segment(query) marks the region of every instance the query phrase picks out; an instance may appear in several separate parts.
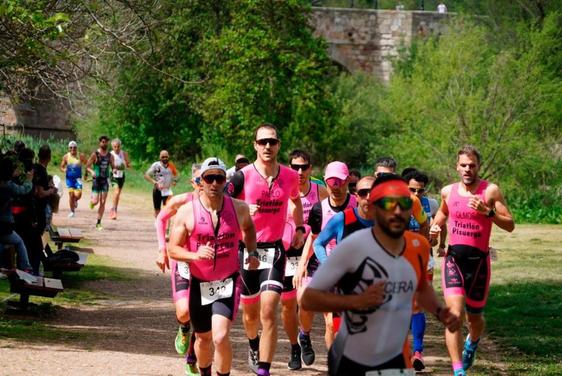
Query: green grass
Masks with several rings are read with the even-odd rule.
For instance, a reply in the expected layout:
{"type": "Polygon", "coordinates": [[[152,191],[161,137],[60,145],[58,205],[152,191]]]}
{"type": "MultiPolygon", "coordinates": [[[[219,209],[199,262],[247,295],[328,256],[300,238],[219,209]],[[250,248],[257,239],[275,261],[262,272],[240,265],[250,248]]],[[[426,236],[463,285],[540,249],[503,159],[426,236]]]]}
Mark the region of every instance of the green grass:
{"type": "MultiPolygon", "coordinates": [[[[562,265],[562,226],[550,225],[518,225],[514,233],[509,234],[496,229],[493,235],[491,245],[498,249],[498,261],[492,263],[492,282],[487,306],[485,312],[487,327],[485,333],[499,345],[509,375],[562,375],[562,274],[560,273],[562,265]]],[[[470,375],[490,375],[490,370],[478,365],[478,360],[470,375]]]]}

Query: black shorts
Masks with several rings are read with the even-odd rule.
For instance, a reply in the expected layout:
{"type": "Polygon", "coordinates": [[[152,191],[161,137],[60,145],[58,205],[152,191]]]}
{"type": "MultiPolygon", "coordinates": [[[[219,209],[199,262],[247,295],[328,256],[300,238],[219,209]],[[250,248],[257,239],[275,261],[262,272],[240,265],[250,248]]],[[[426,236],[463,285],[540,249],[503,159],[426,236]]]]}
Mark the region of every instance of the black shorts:
{"type": "Polygon", "coordinates": [[[491,270],[489,254],[477,248],[464,245],[453,245],[448,248],[447,254],[443,260],[442,277],[443,290],[446,297],[452,295],[465,295],[466,312],[475,313],[481,313],[485,307],[489,291],[489,287],[491,270]]]}
{"type": "MultiPolygon", "coordinates": [[[[261,291],[273,291],[282,294],[286,260],[285,251],[281,240],[270,243],[258,243],[258,250],[263,249],[274,249],[274,255],[271,268],[255,270],[246,270],[242,267],[241,273],[242,281],[242,299],[247,302],[252,299],[257,299],[261,291]]],[[[244,266],[244,249],[242,246],[239,254],[240,260],[240,265],[244,266]]]]}
{"type": "Polygon", "coordinates": [[[287,261],[286,262],[285,275],[283,283],[282,299],[289,299],[296,298],[296,290],[293,286],[293,282],[294,272],[290,272],[296,269],[295,267],[298,263],[303,251],[304,246],[298,249],[291,247],[286,252],[287,261]],[[291,271],[288,269],[291,268],[291,271]]]}
{"type": "Polygon", "coordinates": [[[116,185],[120,190],[124,185],[125,179],[125,175],[121,176],[123,177],[112,177],[112,185],[114,186],[116,185]]]}
{"type": "Polygon", "coordinates": [[[196,333],[206,333],[212,329],[212,315],[221,315],[232,321],[236,319],[239,304],[240,294],[240,274],[237,272],[227,278],[233,278],[233,291],[231,296],[227,298],[223,298],[216,300],[212,303],[203,305],[201,295],[201,284],[205,282],[200,280],[191,275],[191,283],[189,291],[189,309],[192,325],[196,333]]]}
{"type": "Polygon", "coordinates": [[[389,369],[406,369],[406,361],[403,354],[398,355],[387,362],[376,366],[368,366],[357,363],[342,355],[338,356],[332,347],[328,354],[328,375],[331,376],[364,375],[369,371],[373,371],[389,369]]]}
{"type": "Polygon", "coordinates": [[[167,200],[170,196],[162,196],[161,191],[158,189],[154,188],[153,191],[152,198],[153,196],[153,205],[155,210],[160,210],[163,204],[164,205],[165,205],[167,200]]]}
{"type": "Polygon", "coordinates": [[[107,177],[97,177],[93,179],[92,186],[92,192],[95,193],[101,193],[108,192],[109,188],[109,181],[107,177]]]}

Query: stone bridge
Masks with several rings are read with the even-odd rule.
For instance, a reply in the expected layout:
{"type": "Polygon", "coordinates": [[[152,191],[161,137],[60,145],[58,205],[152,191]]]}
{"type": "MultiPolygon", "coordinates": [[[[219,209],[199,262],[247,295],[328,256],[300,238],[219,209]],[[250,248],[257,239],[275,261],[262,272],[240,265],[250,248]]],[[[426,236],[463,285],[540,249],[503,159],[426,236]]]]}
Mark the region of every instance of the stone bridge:
{"type": "Polygon", "coordinates": [[[450,14],[440,14],[435,12],[417,11],[402,11],[332,8],[313,8],[312,21],[316,35],[323,37],[328,43],[330,57],[350,71],[364,71],[377,76],[384,82],[388,82],[392,71],[392,59],[396,57],[401,46],[410,44],[414,37],[445,32],[450,14]]]}
{"type": "MultiPolygon", "coordinates": [[[[315,34],[326,39],[329,47],[329,54],[333,60],[350,71],[364,71],[377,76],[384,82],[388,82],[392,69],[392,59],[397,56],[400,46],[409,45],[414,37],[445,32],[446,22],[450,15],[432,12],[331,8],[313,7],[311,21],[315,29],[315,34]]],[[[41,137],[52,135],[56,137],[67,138],[73,137],[71,122],[67,106],[59,104],[55,101],[42,101],[34,103],[24,103],[13,106],[7,98],[0,95],[0,136],[4,133],[21,132],[41,137]]]]}

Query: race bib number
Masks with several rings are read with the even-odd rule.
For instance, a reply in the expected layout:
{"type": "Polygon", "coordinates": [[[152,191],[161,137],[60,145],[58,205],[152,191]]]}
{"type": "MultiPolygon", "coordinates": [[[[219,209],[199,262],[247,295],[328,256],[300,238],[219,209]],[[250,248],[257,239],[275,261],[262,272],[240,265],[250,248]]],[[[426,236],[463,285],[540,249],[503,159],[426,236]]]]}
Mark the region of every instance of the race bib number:
{"type": "Polygon", "coordinates": [[[172,190],[170,188],[166,188],[161,190],[161,196],[168,196],[172,195],[172,190]]]}
{"type": "Polygon", "coordinates": [[[113,170],[113,176],[116,178],[122,178],[124,175],[124,171],[122,170],[113,170]]]}
{"type": "Polygon", "coordinates": [[[206,305],[210,304],[217,300],[225,298],[229,298],[232,296],[233,292],[234,283],[232,278],[228,278],[220,281],[202,282],[200,283],[201,295],[201,304],[206,305]]]}
{"type": "MultiPolygon", "coordinates": [[[[275,248],[262,248],[264,249],[257,248],[258,258],[260,263],[257,269],[259,270],[268,269],[272,268],[275,256],[275,248]]],[[[248,259],[248,253],[247,249],[244,249],[244,260],[248,259]]],[[[244,263],[244,270],[249,270],[249,264],[244,263]]]]}
{"type": "Polygon", "coordinates": [[[285,275],[286,277],[290,277],[295,276],[300,258],[301,257],[296,256],[294,257],[287,257],[285,268],[285,275]]]}
{"type": "Polygon", "coordinates": [[[189,280],[190,278],[190,272],[188,263],[184,262],[177,262],[177,268],[179,273],[182,278],[189,280]]]}
{"type": "Polygon", "coordinates": [[[385,370],[369,371],[365,373],[365,376],[414,376],[415,374],[414,370],[412,369],[387,369],[385,370]]]}

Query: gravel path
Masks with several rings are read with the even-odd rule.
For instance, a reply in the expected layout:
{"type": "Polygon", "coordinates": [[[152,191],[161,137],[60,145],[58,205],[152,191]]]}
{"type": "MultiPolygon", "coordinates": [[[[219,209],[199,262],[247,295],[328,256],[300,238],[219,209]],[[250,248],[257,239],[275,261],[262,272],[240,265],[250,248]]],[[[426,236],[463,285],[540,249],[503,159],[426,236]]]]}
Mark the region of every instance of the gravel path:
{"type": "MultiPolygon", "coordinates": [[[[161,274],[155,264],[156,241],[149,195],[132,194],[125,189],[123,196],[118,220],[103,219],[104,231],[94,230],[96,214],[87,208],[88,190],[84,195],[75,218],[68,219],[67,201],[61,202],[62,210],[54,217],[54,223],[60,226],[72,226],[82,229],[84,237],[89,241],[95,254],[111,257],[115,266],[127,270],[137,276],[131,281],[97,281],[86,283],[85,288],[110,294],[112,299],[97,301],[93,305],[65,306],[58,308],[53,318],[41,320],[46,324],[77,335],[43,344],[35,342],[31,345],[27,343],[10,339],[0,339],[0,375],[41,375],[46,376],[77,375],[183,375],[183,359],[176,355],[173,345],[177,325],[170,295],[169,274],[161,274]]],[[[442,331],[433,321],[428,326],[426,358],[430,375],[449,375],[449,362],[444,349],[442,331]]],[[[241,312],[231,332],[234,351],[233,375],[250,375],[246,364],[247,341],[240,320],[241,312]]],[[[321,317],[317,315],[313,337],[317,354],[316,364],[293,374],[305,376],[326,374],[326,366],[321,317]]],[[[272,368],[273,374],[289,374],[286,364],[289,351],[289,342],[280,326],[278,349],[272,368]]],[[[495,369],[495,374],[504,374],[499,356],[491,341],[484,341],[483,348],[490,358],[478,360],[495,369]]]]}

